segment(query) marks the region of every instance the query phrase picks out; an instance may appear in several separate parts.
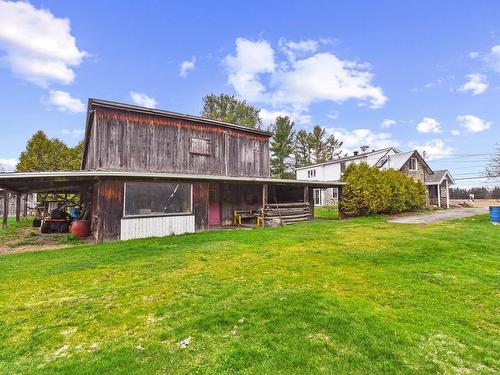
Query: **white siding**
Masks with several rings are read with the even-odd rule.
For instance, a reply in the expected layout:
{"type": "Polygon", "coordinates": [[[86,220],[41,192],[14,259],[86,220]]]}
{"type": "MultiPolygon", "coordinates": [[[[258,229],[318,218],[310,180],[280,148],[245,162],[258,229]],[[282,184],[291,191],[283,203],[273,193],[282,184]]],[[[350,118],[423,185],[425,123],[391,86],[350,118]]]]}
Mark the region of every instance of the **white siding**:
{"type": "Polygon", "coordinates": [[[127,218],[121,220],[121,240],[126,240],[138,238],[157,237],[161,237],[176,234],[191,233],[195,232],[195,220],[194,215],[183,215],[181,216],[144,217],[138,218],[127,218]]]}

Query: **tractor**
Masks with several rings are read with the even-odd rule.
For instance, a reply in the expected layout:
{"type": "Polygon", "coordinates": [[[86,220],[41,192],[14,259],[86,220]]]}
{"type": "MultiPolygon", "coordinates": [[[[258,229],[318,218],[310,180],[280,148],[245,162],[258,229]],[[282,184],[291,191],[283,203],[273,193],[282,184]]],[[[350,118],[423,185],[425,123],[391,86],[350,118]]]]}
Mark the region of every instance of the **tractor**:
{"type": "Polygon", "coordinates": [[[55,209],[51,211],[49,216],[42,219],[40,230],[43,234],[54,232],[64,233],[68,233],[71,222],[73,219],[71,215],[61,209],[55,209]]]}

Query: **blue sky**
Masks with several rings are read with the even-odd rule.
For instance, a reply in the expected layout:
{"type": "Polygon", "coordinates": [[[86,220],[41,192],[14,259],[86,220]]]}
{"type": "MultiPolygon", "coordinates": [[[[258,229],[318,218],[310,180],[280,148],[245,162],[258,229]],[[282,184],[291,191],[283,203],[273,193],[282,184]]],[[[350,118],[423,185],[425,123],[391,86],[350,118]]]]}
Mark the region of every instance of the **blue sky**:
{"type": "Polygon", "coordinates": [[[277,114],[289,114],[296,119],[298,129],[320,124],[344,140],[346,152],[365,144],[375,148],[393,145],[403,150],[415,148],[426,152],[434,169],[449,168],[457,178],[482,175],[487,157],[500,137],[500,2],[414,1],[369,2],[365,1],[286,2],[272,1],[233,2],[93,1],[33,1],[29,3],[11,3],[0,0],[0,161],[5,166],[12,164],[24,147],[27,140],[38,128],[73,145],[82,137],[87,99],[93,97],[125,102],[134,102],[185,113],[199,114],[202,96],[210,92],[234,94],[261,108],[266,123],[277,114]]]}

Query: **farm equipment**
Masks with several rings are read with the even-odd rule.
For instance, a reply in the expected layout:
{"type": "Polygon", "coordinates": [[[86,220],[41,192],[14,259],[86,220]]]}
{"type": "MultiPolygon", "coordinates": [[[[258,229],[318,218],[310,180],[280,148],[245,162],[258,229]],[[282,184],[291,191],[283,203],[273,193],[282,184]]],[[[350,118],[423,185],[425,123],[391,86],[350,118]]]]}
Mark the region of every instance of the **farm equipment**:
{"type": "Polygon", "coordinates": [[[54,232],[64,233],[68,233],[70,225],[73,219],[71,215],[64,211],[60,209],[53,209],[48,217],[43,218],[40,229],[41,233],[45,233],[43,234],[54,232]]]}

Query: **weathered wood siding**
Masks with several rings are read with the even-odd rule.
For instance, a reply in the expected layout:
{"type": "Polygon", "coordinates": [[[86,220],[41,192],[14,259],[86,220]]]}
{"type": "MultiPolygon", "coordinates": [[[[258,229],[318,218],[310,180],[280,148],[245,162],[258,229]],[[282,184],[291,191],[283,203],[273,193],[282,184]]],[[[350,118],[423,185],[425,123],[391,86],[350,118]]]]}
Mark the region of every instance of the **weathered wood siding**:
{"type": "Polygon", "coordinates": [[[120,240],[126,240],[139,238],[156,237],[161,237],[176,234],[176,235],[195,232],[195,215],[183,215],[181,216],[169,216],[153,217],[131,218],[122,219],[121,221],[120,240]]]}
{"type": "Polygon", "coordinates": [[[203,231],[208,229],[208,215],[209,193],[209,183],[193,183],[193,212],[195,216],[195,227],[196,231],[203,231]]]}
{"type": "MultiPolygon", "coordinates": [[[[92,226],[93,227],[94,235],[97,241],[105,241],[116,240],[120,238],[120,221],[123,215],[124,186],[124,182],[120,180],[103,180],[96,184],[97,189],[96,206],[94,210],[94,219],[95,221],[92,226]]],[[[95,186],[94,188],[94,194],[96,193],[95,186]]]]}
{"type": "Polygon", "coordinates": [[[85,163],[83,167],[86,170],[110,170],[143,171],[208,175],[270,177],[269,160],[269,148],[267,136],[199,122],[169,118],[151,114],[144,114],[101,108],[97,107],[93,115],[92,126],[89,136],[85,163]],[[193,138],[209,140],[210,155],[190,152],[193,138]]]}

